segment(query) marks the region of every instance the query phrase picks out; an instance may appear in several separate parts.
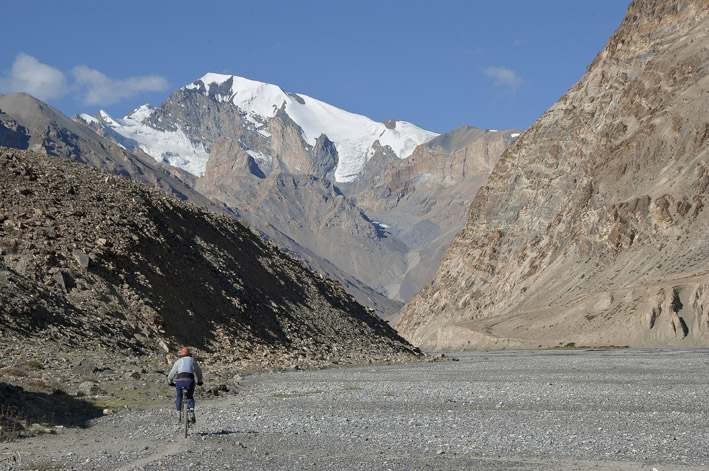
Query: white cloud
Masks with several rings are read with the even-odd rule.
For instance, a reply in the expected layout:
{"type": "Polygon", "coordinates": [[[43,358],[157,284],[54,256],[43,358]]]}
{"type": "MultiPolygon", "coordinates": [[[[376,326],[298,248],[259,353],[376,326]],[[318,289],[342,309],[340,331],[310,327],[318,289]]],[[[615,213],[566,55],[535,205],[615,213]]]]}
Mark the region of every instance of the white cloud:
{"type": "Polygon", "coordinates": [[[12,93],[25,92],[43,100],[63,97],[68,93],[69,89],[65,75],[60,70],[45,64],[40,63],[36,58],[20,52],[17,56],[14,62],[9,76],[5,78],[0,78],[0,92],[5,93],[12,93]]]}
{"type": "Polygon", "coordinates": [[[96,70],[83,65],[74,67],[72,71],[77,84],[81,87],[83,93],[85,93],[84,100],[85,104],[98,105],[108,105],[113,104],[142,92],[149,91],[162,91],[168,89],[168,83],[166,79],[160,76],[155,75],[139,77],[132,77],[124,79],[112,79],[97,70],[96,70]]]}
{"type": "Polygon", "coordinates": [[[514,91],[521,85],[523,81],[513,70],[502,67],[497,67],[489,66],[484,69],[484,74],[493,79],[495,85],[500,86],[507,87],[514,91]]]}
{"type": "Polygon", "coordinates": [[[0,77],[0,93],[13,93],[24,92],[43,100],[60,99],[70,93],[79,94],[84,102],[91,105],[109,105],[113,104],[142,92],[151,91],[162,91],[168,89],[168,83],[165,78],[155,75],[122,79],[112,79],[99,71],[83,65],[73,68],[74,83],[69,84],[64,73],[58,69],[42,63],[35,58],[24,53],[18,53],[8,77],[0,77]]]}

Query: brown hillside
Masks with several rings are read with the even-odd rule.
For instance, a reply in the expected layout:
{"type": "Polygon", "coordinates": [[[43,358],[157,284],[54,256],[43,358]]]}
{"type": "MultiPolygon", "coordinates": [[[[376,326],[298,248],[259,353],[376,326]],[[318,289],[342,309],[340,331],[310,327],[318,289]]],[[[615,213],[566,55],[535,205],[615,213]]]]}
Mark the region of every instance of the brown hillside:
{"type": "Polygon", "coordinates": [[[235,219],[210,213],[158,191],[65,159],[20,150],[0,148],[0,333],[6,361],[26,345],[42,341],[79,350],[144,355],[172,353],[181,344],[193,345],[202,359],[212,367],[314,365],[410,360],[418,354],[389,327],[345,293],[340,285],[308,272],[300,263],[254,235],[235,219]]]}

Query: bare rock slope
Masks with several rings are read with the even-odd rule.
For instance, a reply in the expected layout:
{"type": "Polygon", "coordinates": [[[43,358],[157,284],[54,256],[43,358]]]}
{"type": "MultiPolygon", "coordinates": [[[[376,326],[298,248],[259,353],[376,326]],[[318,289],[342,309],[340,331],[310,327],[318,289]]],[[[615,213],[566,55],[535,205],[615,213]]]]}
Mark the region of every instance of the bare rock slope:
{"type": "Polygon", "coordinates": [[[455,239],[433,281],[409,303],[397,327],[413,344],[442,349],[545,347],[562,345],[709,346],[709,136],[709,3],[704,0],[636,0],[631,3],[626,18],[577,84],[506,150],[485,186],[473,201],[467,226],[455,239]]]}
{"type": "Polygon", "coordinates": [[[167,354],[183,344],[191,345],[211,368],[243,366],[313,366],[330,364],[410,360],[419,355],[393,329],[347,295],[340,285],[307,271],[299,262],[259,238],[233,218],[211,213],[140,184],[64,159],[21,150],[0,148],[0,335],[5,351],[41,341],[86,351],[127,352],[140,355],[167,354]]]}

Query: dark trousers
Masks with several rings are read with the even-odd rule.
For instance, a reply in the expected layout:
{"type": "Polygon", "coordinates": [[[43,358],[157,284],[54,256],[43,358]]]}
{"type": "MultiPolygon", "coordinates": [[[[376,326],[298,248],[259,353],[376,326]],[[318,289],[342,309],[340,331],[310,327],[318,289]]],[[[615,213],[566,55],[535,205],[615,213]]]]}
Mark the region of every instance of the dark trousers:
{"type": "Polygon", "coordinates": [[[178,411],[181,410],[181,400],[182,398],[181,393],[181,389],[186,386],[188,389],[186,396],[187,399],[188,409],[194,409],[195,405],[194,397],[195,383],[194,379],[185,378],[183,379],[178,379],[175,384],[176,388],[176,408],[178,411]]]}

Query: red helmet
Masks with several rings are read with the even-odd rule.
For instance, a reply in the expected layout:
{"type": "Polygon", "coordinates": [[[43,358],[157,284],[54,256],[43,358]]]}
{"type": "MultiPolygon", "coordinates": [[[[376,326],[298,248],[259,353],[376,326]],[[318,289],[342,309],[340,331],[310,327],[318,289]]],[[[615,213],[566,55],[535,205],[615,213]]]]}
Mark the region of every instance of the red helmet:
{"type": "Polygon", "coordinates": [[[187,347],[183,347],[180,352],[180,356],[183,357],[187,356],[191,356],[191,352],[189,348],[187,347]]]}

